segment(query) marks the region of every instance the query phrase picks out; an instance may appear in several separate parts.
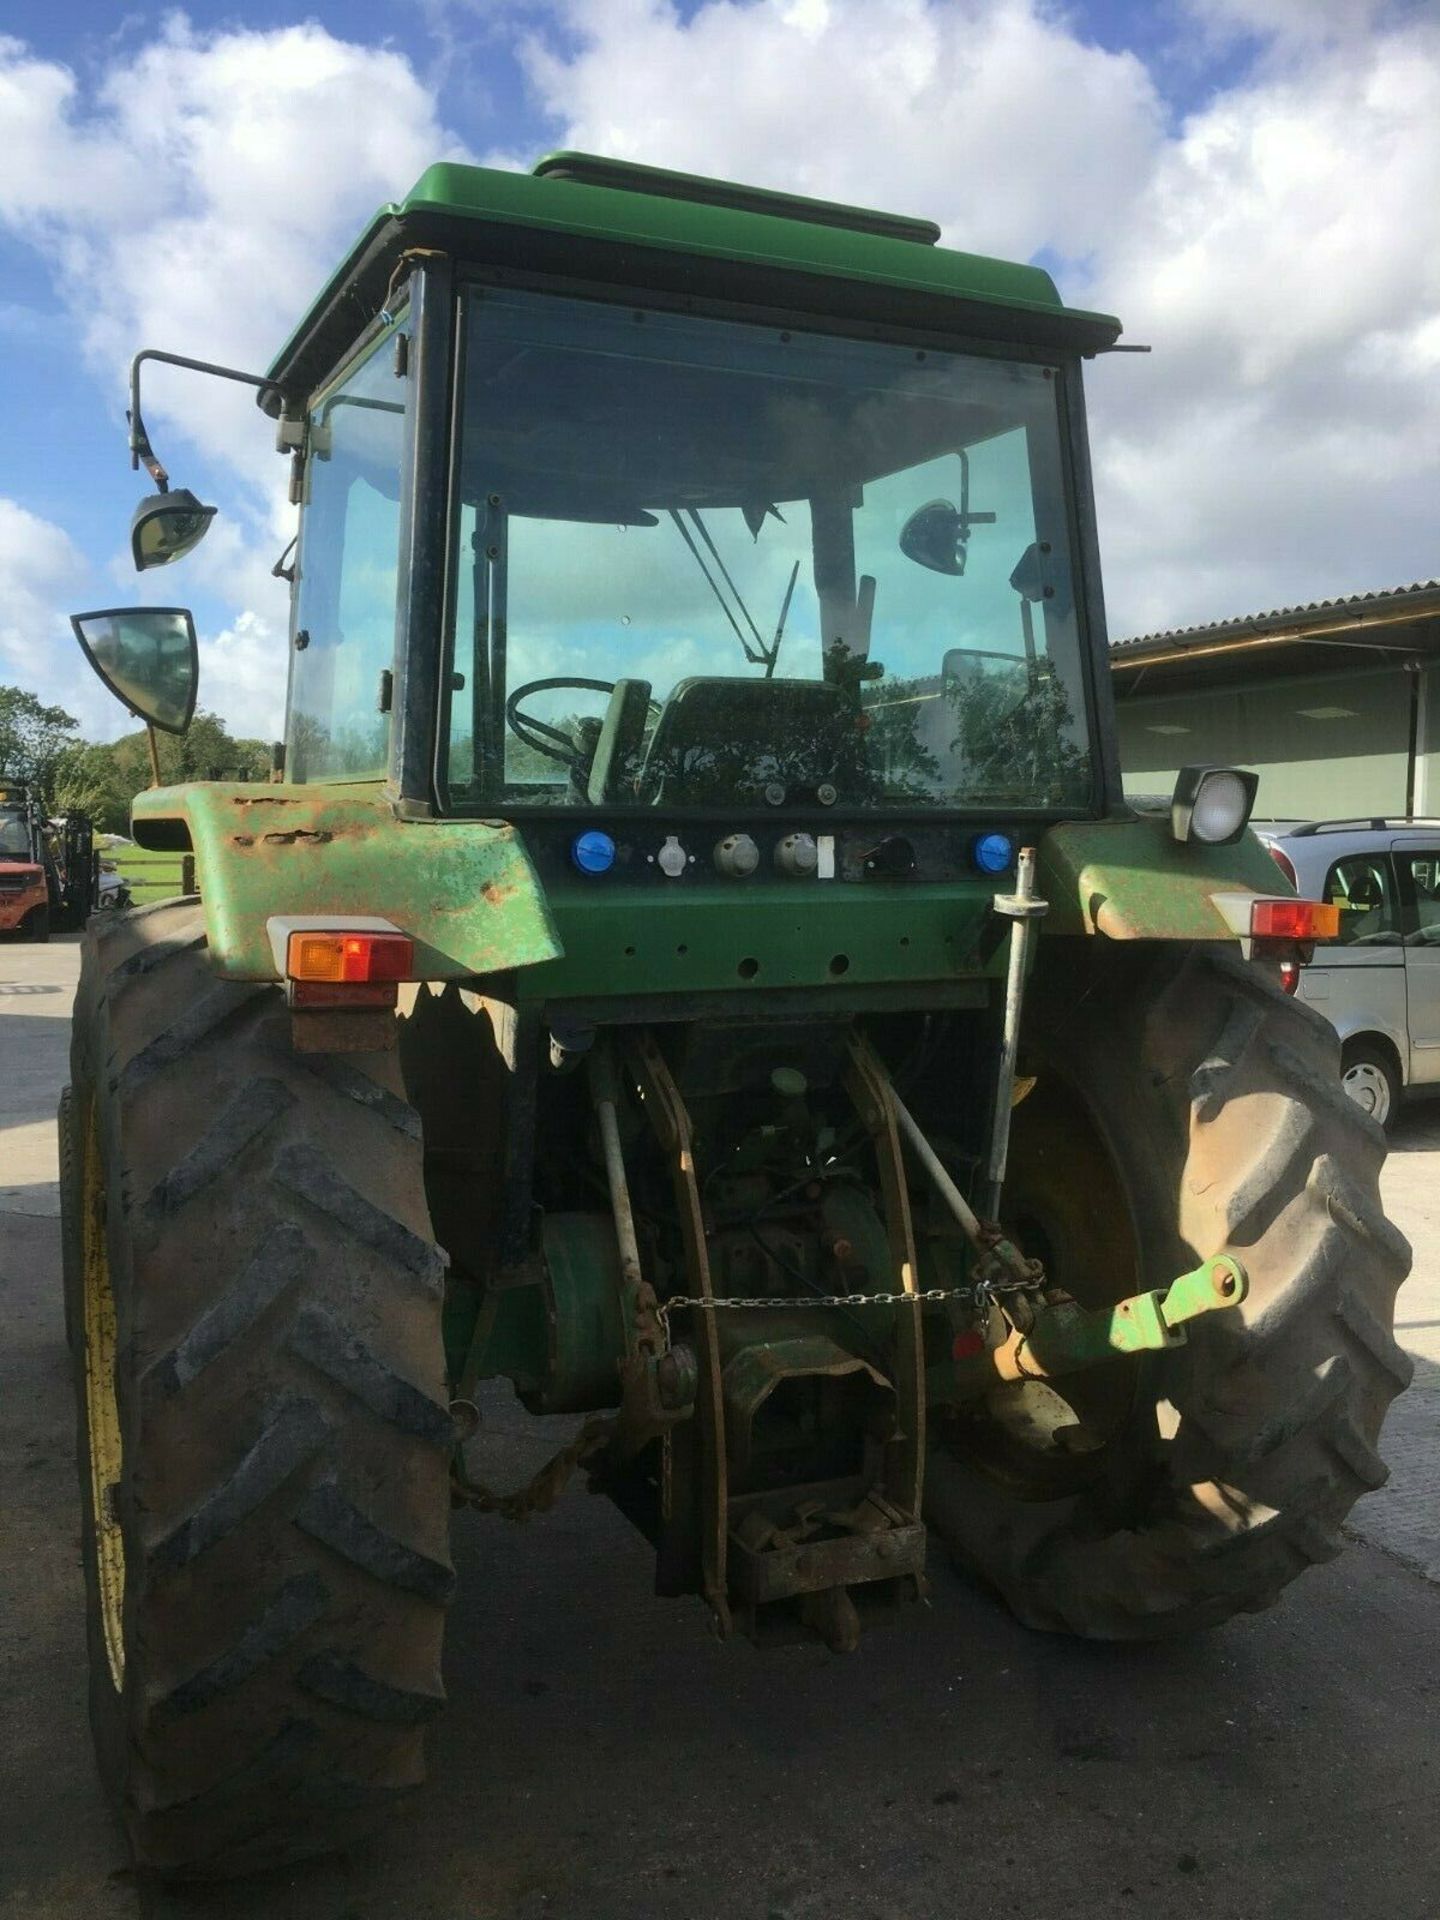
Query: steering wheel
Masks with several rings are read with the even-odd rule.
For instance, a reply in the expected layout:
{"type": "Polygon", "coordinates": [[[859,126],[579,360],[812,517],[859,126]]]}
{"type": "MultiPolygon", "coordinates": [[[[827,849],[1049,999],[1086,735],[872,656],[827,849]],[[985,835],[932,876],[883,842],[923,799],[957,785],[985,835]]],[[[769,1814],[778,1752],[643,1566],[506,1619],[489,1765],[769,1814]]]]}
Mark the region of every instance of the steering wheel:
{"type": "MultiPolygon", "coordinates": [[[[582,769],[589,756],[581,753],[579,744],[571,734],[520,710],[520,702],[534,693],[562,689],[590,691],[613,695],[617,683],[581,677],[550,677],[524,683],[510,694],[505,705],[505,716],[508,725],[520,740],[537,752],[568,767],[582,769]]],[[[650,698],[646,704],[652,718],[660,712],[660,703],[650,698]]]]}
{"type": "Polygon", "coordinates": [[[534,680],[518,686],[505,702],[506,723],[522,742],[544,756],[571,767],[576,763],[577,743],[571,734],[520,710],[520,701],[535,693],[565,688],[613,694],[615,683],[587,678],[554,677],[534,680]]]}

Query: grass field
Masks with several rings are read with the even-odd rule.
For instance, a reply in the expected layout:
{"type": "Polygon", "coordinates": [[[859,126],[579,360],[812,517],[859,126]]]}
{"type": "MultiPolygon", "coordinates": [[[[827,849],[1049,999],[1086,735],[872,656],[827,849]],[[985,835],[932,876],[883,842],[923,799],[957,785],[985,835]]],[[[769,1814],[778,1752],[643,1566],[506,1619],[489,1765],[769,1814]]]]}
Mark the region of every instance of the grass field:
{"type": "Polygon", "coordinates": [[[112,848],[104,853],[103,857],[114,862],[129,888],[133,903],[138,905],[179,895],[185,890],[185,866],[191,863],[191,857],[177,853],[152,851],[132,846],[112,848]]]}

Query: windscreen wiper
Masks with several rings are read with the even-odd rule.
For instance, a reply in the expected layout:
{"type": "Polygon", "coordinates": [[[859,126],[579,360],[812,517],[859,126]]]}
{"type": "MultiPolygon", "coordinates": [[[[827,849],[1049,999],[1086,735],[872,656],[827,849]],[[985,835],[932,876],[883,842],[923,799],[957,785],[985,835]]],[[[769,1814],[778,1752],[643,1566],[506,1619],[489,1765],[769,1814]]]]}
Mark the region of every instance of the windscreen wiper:
{"type": "Polygon", "coordinates": [[[798,561],[787,594],[775,640],[767,647],[698,510],[693,508],[685,510],[709,552],[753,638],[748,639],[717,580],[711,572],[680,511],[672,507],[669,514],[736,635],[747,663],[764,666],[767,678],[772,677],[785,619],[798,570],[798,561]]]}
{"type": "Polygon", "coordinates": [[[785,625],[798,577],[800,563],[798,558],[794,564],[781,607],[774,636],[769,648],[766,666],[766,679],[773,677],[784,632],[785,625]]]}

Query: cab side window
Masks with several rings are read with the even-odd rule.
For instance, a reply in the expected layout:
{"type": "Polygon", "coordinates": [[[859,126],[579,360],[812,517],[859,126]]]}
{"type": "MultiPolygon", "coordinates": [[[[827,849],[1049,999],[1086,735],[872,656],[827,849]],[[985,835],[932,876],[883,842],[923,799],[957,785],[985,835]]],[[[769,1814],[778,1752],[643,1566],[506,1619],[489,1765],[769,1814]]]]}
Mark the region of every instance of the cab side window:
{"type": "MultiPolygon", "coordinates": [[[[1399,918],[1388,858],[1382,854],[1352,855],[1333,864],[1327,877],[1323,898],[1340,908],[1338,943],[1394,945],[1400,942],[1399,918]]],[[[1436,901],[1436,917],[1440,920],[1440,901],[1436,901]]]]}
{"type": "Polygon", "coordinates": [[[394,660],[399,555],[401,474],[405,444],[404,407],[386,337],[311,410],[298,560],[287,761],[288,777],[297,781],[383,778],[388,760],[390,721],[381,679],[394,660]]]}
{"type": "Polygon", "coordinates": [[[1425,850],[1397,854],[1402,874],[1402,882],[1414,901],[1414,925],[1407,937],[1408,944],[1440,945],[1440,851],[1425,850]]]}

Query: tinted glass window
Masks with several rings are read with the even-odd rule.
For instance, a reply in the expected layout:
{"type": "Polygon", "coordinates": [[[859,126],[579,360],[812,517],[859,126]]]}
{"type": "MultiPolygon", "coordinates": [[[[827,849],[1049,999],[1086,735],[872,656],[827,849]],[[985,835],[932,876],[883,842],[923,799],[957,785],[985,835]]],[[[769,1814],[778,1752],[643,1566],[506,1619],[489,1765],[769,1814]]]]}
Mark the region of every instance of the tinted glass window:
{"type": "Polygon", "coordinates": [[[6,815],[0,812],[0,857],[25,861],[31,860],[32,856],[29,828],[24,819],[17,815],[6,815]]]}
{"type": "Polygon", "coordinates": [[[287,766],[291,779],[380,777],[388,759],[389,716],[378,711],[380,677],[393,661],[397,589],[400,473],[404,436],[403,383],[396,379],[386,342],[323,399],[311,414],[304,511],[298,556],[296,628],[308,637],[294,657],[287,766]]]}
{"type": "Polygon", "coordinates": [[[1427,850],[1396,855],[1413,897],[1415,924],[1408,937],[1411,943],[1429,945],[1440,944],[1440,851],[1427,850]]]}
{"type": "Polygon", "coordinates": [[[472,291],[467,302],[458,464],[449,791],[462,804],[621,807],[754,805],[1081,807],[1090,799],[1091,770],[1054,370],[1036,365],[529,294],[472,291]]]}
{"type": "Polygon", "coordinates": [[[1400,931],[1388,858],[1382,854],[1351,855],[1331,866],[1323,898],[1341,908],[1338,941],[1342,944],[1398,944],[1400,931]]]}

